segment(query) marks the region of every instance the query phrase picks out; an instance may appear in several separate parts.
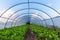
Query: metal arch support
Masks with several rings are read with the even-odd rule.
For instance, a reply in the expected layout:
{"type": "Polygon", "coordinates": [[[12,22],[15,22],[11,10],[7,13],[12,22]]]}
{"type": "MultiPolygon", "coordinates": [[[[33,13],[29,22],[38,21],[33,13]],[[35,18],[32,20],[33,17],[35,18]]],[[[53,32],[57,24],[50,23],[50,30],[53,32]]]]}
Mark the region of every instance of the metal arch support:
{"type": "MultiPolygon", "coordinates": [[[[60,16],[57,16],[55,17],[51,19],[58,18],[60,17],[60,16]]],[[[48,19],[47,19],[45,20],[50,20],[48,19]]],[[[44,21],[44,20],[43,19],[43,21],[44,21]]]]}
{"type": "MultiPolygon", "coordinates": [[[[5,27],[9,19],[15,14],[20,11],[22,11],[26,9],[28,8],[26,8],[24,9],[22,9],[18,10],[11,15],[10,15],[8,19],[7,17],[7,20],[4,27],[5,27]]],[[[23,14],[22,13],[22,15],[23,15],[23,14]]]]}
{"type": "MultiPolygon", "coordinates": [[[[41,27],[43,25],[43,21],[39,19],[37,19],[41,21],[40,23],[39,21],[41,27]]],[[[32,18],[34,21],[36,19],[37,20],[36,18],[32,18]]],[[[38,18],[38,17],[37,16],[37,18],[38,18]]]]}
{"type": "MultiPolygon", "coordinates": [[[[15,19],[21,17],[23,14],[24,16],[24,13],[20,15],[15,18],[14,17],[13,23],[15,19]]],[[[11,25],[12,27],[13,22],[11,25]]],[[[26,12],[25,14],[27,14],[26,12]]],[[[41,19],[40,18],[40,20],[41,20],[41,19]]],[[[42,24],[43,26],[43,23],[42,24]]]]}
{"type": "MultiPolygon", "coordinates": [[[[5,28],[7,23],[9,19],[9,18],[8,18],[4,26],[5,28]]],[[[20,16],[23,15],[23,14],[20,15],[14,18],[13,20],[14,22],[14,19],[15,19],[20,16]]],[[[27,13],[23,13],[25,14],[27,13]]]]}
{"type": "MultiPolygon", "coordinates": [[[[40,11],[47,15],[49,17],[50,17],[51,20],[53,24],[54,29],[55,29],[53,19],[45,12],[41,10],[34,8],[30,8],[28,9],[32,9],[40,11]]],[[[17,13],[19,11],[25,10],[29,8],[25,8],[17,11],[13,13],[13,15],[12,15],[9,17],[13,16],[14,14],[15,13],[17,13]]]]}
{"type": "MultiPolygon", "coordinates": [[[[28,16],[28,13],[27,15],[21,16],[20,15],[19,20],[21,17],[28,16]]],[[[36,17],[40,19],[39,20],[43,21],[39,18],[40,17],[36,17]]],[[[42,26],[43,24],[43,23],[42,21],[42,26]]],[[[36,19],[36,18],[35,17],[35,19],[36,19]]],[[[16,20],[16,22],[17,22],[17,21],[16,20]]],[[[16,26],[16,23],[15,24],[16,26]]],[[[13,24],[12,23],[12,25],[13,25],[13,24]]]]}
{"type": "Polygon", "coordinates": [[[28,1],[28,22],[30,22],[30,15],[29,17],[30,9],[29,10],[30,6],[29,0],[28,1]]]}
{"type": "MultiPolygon", "coordinates": [[[[9,19],[10,18],[12,18],[10,17],[12,16],[18,12],[21,11],[28,9],[28,8],[27,8],[22,9],[18,10],[11,15],[11,16],[9,16],[9,17],[7,20],[6,24],[5,22],[5,27],[7,23],[9,19]]],[[[38,11],[40,11],[47,15],[48,14],[43,11],[38,9],[38,11]]],[[[37,10],[35,8],[29,8],[30,9],[32,9],[37,10]]],[[[47,24],[46,25],[47,27],[47,24]]]]}
{"type": "MultiPolygon", "coordinates": [[[[60,16],[57,16],[55,17],[51,19],[58,18],[60,17],[60,16]]],[[[0,17],[2,18],[7,19],[9,18],[4,17],[0,17]]],[[[49,20],[50,19],[45,19],[45,20],[49,20]]],[[[10,19],[8,20],[12,20],[14,19],[10,19]]],[[[16,21],[16,20],[15,19],[15,21],[16,21]]],[[[43,20],[43,21],[44,21],[44,20],[43,20]]]]}
{"type": "Polygon", "coordinates": [[[53,24],[54,31],[55,29],[56,31],[54,24],[54,22],[50,15],[49,15],[45,12],[41,10],[34,8],[29,8],[32,9],[37,10],[42,12],[48,16],[49,16],[53,24]]]}
{"type": "MultiPolygon", "coordinates": [[[[47,7],[53,10],[60,15],[60,13],[53,8],[47,5],[41,3],[35,2],[28,2],[30,3],[34,3],[42,5],[47,7]]],[[[27,2],[22,2],[24,3],[19,3],[10,7],[5,11],[2,13],[0,17],[6,12],[10,9],[18,5],[25,4],[29,3],[27,2]]]]}
{"type": "MultiPolygon", "coordinates": [[[[42,21],[39,17],[36,18],[38,18],[42,21]]],[[[20,16],[19,19],[21,18],[20,16]]],[[[43,21],[42,24],[43,26],[43,21]]],[[[18,19],[17,18],[17,20],[18,20],[18,19]]]]}
{"type": "MultiPolygon", "coordinates": [[[[60,13],[58,11],[51,7],[47,5],[41,3],[35,2],[29,2],[29,3],[32,3],[33,3],[45,6],[51,9],[56,12],[56,13],[60,15],[60,13]]],[[[28,3],[28,2],[23,2],[24,3],[19,3],[14,5],[10,7],[2,13],[0,17],[10,9],[16,6],[24,4],[28,4],[28,3]]]]}
{"type": "MultiPolygon", "coordinates": [[[[38,19],[34,18],[32,19],[36,20],[38,19]]],[[[14,27],[16,24],[15,22],[14,27]]],[[[41,18],[40,20],[42,21],[41,18]]],[[[19,20],[18,22],[20,22],[19,20]]],[[[37,18],[38,18],[38,17],[37,16],[37,18]]],[[[17,22],[17,21],[16,20],[16,22],[17,22]]],[[[43,25],[43,24],[42,23],[42,25],[43,25]]]]}
{"type": "MultiPolygon", "coordinates": [[[[41,22],[38,23],[42,23],[40,24],[42,27],[43,23],[42,20],[37,17],[39,21],[40,19],[41,22]]],[[[31,18],[35,20],[36,19],[37,20],[36,18],[31,18]]]]}
{"type": "MultiPolygon", "coordinates": [[[[54,29],[55,29],[53,19],[45,12],[41,10],[34,8],[30,8],[28,9],[32,9],[40,11],[49,16],[53,24],[54,29]]],[[[25,10],[29,8],[27,8],[25,9],[17,10],[20,11],[25,10]]],[[[16,13],[16,12],[15,11],[15,13],[16,13]]]]}
{"type": "MultiPolygon", "coordinates": [[[[13,21],[14,21],[16,18],[19,18],[20,19],[19,17],[22,16],[22,15],[17,16],[13,21]]],[[[38,15],[39,16],[44,19],[41,15],[38,15]]],[[[47,27],[46,21],[44,20],[47,27]]],[[[23,15],[25,14],[23,13],[23,15]]],[[[12,26],[13,23],[11,25],[12,26]]],[[[42,23],[42,24],[44,24],[42,23]]],[[[37,14],[36,15],[37,15],[37,14]]],[[[18,20],[18,19],[17,19],[18,20]]]]}

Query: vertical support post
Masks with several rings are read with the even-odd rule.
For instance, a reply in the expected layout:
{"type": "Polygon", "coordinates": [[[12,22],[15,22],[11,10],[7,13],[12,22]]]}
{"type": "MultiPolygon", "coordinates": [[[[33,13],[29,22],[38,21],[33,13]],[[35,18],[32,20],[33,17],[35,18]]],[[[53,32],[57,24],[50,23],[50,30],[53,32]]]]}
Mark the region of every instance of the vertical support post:
{"type": "Polygon", "coordinates": [[[54,29],[56,32],[56,27],[55,27],[53,19],[51,17],[51,20],[53,24],[54,29]]]}
{"type": "Polygon", "coordinates": [[[26,23],[30,24],[30,17],[29,12],[30,10],[29,7],[30,9],[29,0],[28,1],[28,22],[26,23]]]}

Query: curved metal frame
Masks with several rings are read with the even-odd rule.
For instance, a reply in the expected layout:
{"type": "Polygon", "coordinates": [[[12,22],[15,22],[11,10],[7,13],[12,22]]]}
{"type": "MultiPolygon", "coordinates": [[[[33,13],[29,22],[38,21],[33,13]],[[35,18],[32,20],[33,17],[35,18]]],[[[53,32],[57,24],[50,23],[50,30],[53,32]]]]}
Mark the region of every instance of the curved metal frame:
{"type": "Polygon", "coordinates": [[[2,13],[0,17],[10,9],[18,5],[27,4],[29,3],[33,3],[45,6],[51,9],[56,12],[56,13],[60,15],[60,13],[58,11],[51,7],[47,5],[41,3],[35,2],[22,2],[24,3],[19,3],[14,5],[10,7],[2,13]]]}
{"type": "MultiPolygon", "coordinates": [[[[5,27],[10,17],[17,13],[17,12],[25,10],[29,8],[24,8],[24,9],[17,10],[16,12],[15,12],[8,18],[6,24],[5,22],[5,27]]],[[[32,9],[40,11],[47,15],[47,13],[41,10],[33,8],[30,8],[29,9],[32,9]]],[[[40,14],[40,16],[41,16],[41,15],[40,14]]],[[[44,18],[43,17],[43,19],[44,19],[44,18]]],[[[47,24],[46,25],[47,27],[47,24]]],[[[53,23],[53,25],[54,25],[54,24],[53,23]]]]}
{"type": "MultiPolygon", "coordinates": [[[[36,20],[36,18],[34,18],[32,19],[36,20]]],[[[15,22],[15,24],[14,27],[16,24],[15,22]]],[[[20,22],[19,20],[18,22],[20,22]]],[[[23,15],[23,17],[24,17],[24,16],[23,15]]],[[[37,18],[38,18],[38,17],[37,16],[37,18]]],[[[41,19],[41,21],[42,21],[42,20],[41,19]]],[[[16,20],[16,22],[17,22],[17,21],[16,20]]],[[[43,24],[42,23],[42,25],[43,25],[43,24]]]]}
{"type": "MultiPolygon", "coordinates": [[[[22,15],[17,19],[20,19],[22,17],[27,16],[28,16],[28,15],[28,14],[23,16],[22,15]]],[[[40,19],[39,20],[43,21],[39,18],[40,17],[36,17],[40,19]]],[[[42,26],[43,24],[43,23],[42,21],[42,26]]],[[[29,14],[30,15],[31,15],[33,14],[29,14]]],[[[36,18],[35,17],[35,19],[36,19],[36,18]]],[[[17,21],[16,20],[16,22],[17,22],[17,21]]],[[[15,24],[16,24],[16,23],[15,22],[15,24]]],[[[13,25],[13,24],[12,23],[12,25],[13,25]]]]}
{"type": "MultiPolygon", "coordinates": [[[[34,8],[30,8],[28,9],[32,9],[40,11],[47,15],[49,17],[50,17],[51,20],[53,24],[54,25],[53,19],[45,12],[41,10],[34,8]]],[[[5,24],[6,25],[10,17],[17,13],[17,12],[22,11],[27,9],[29,8],[23,8],[25,9],[21,9],[15,12],[10,16],[5,24]]],[[[40,16],[41,16],[41,15],[40,14],[40,16]]],[[[15,19],[16,19],[16,18],[15,17],[15,19]]],[[[47,27],[47,24],[46,25],[47,27]]],[[[54,28],[55,28],[56,27],[54,27],[54,28]]]]}
{"type": "MultiPolygon", "coordinates": [[[[13,23],[15,19],[20,17],[21,16],[25,14],[28,14],[26,13],[22,13],[22,14],[18,16],[15,18],[14,17],[13,23]]],[[[13,22],[11,25],[12,27],[13,22]]],[[[38,16],[39,16],[39,15],[38,14],[38,16]]],[[[41,17],[41,16],[40,15],[40,17],[41,17]]],[[[6,24],[5,25],[6,27],[6,24]]]]}
{"type": "MultiPolygon", "coordinates": [[[[46,21],[44,19],[41,15],[35,14],[40,17],[43,18],[43,20],[40,21],[45,21],[45,24],[47,28],[47,24],[46,21]]],[[[17,19],[17,20],[20,19],[20,16],[22,16],[21,14],[19,17],[17,16],[17,18],[14,19],[14,20],[17,19]],[[18,19],[17,18],[18,18],[18,19]]],[[[43,22],[42,22],[42,26],[43,26],[43,22]]],[[[31,15],[33,15],[31,14],[31,15]]]]}
{"type": "MultiPolygon", "coordinates": [[[[10,7],[5,11],[2,13],[0,17],[6,12],[10,9],[18,5],[30,3],[33,3],[45,6],[51,9],[56,12],[56,13],[60,15],[60,13],[53,8],[47,5],[41,3],[35,2],[22,2],[24,3],[19,3],[10,7]]],[[[47,15],[52,19],[53,24],[54,24],[53,19],[49,16],[51,15],[47,15]]],[[[54,28],[55,28],[55,27],[54,26],[54,28]]]]}
{"type": "MultiPolygon", "coordinates": [[[[49,16],[47,17],[50,17],[51,21],[52,21],[54,29],[55,29],[53,20],[47,13],[41,10],[34,8],[29,8],[32,9],[37,10],[42,12],[47,15],[49,16]]],[[[14,14],[9,17],[9,18],[18,12],[24,10],[29,9],[27,8],[23,8],[25,9],[21,9],[13,13],[14,14]]],[[[5,27],[8,21],[7,19],[7,22],[5,24],[5,27]]],[[[44,19],[43,16],[42,18],[44,19]]],[[[41,15],[40,14],[40,16],[41,16],[41,15]]],[[[47,27],[47,24],[46,25],[47,27]]]]}

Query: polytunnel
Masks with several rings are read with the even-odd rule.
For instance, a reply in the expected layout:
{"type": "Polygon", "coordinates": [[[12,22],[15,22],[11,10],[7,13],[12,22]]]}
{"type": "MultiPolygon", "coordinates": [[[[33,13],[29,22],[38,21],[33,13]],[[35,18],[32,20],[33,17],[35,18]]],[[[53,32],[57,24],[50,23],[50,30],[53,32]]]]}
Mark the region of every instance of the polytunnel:
{"type": "Polygon", "coordinates": [[[0,40],[60,40],[60,6],[59,3],[60,5],[60,0],[0,0],[0,40]]]}

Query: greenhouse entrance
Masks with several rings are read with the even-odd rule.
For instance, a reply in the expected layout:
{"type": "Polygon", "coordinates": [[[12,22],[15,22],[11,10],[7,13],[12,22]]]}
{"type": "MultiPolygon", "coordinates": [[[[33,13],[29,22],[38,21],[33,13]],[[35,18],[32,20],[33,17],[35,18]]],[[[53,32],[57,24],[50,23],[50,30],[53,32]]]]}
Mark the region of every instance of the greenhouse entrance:
{"type": "Polygon", "coordinates": [[[60,40],[60,6],[59,3],[60,5],[60,0],[0,0],[0,40],[60,40]]]}

